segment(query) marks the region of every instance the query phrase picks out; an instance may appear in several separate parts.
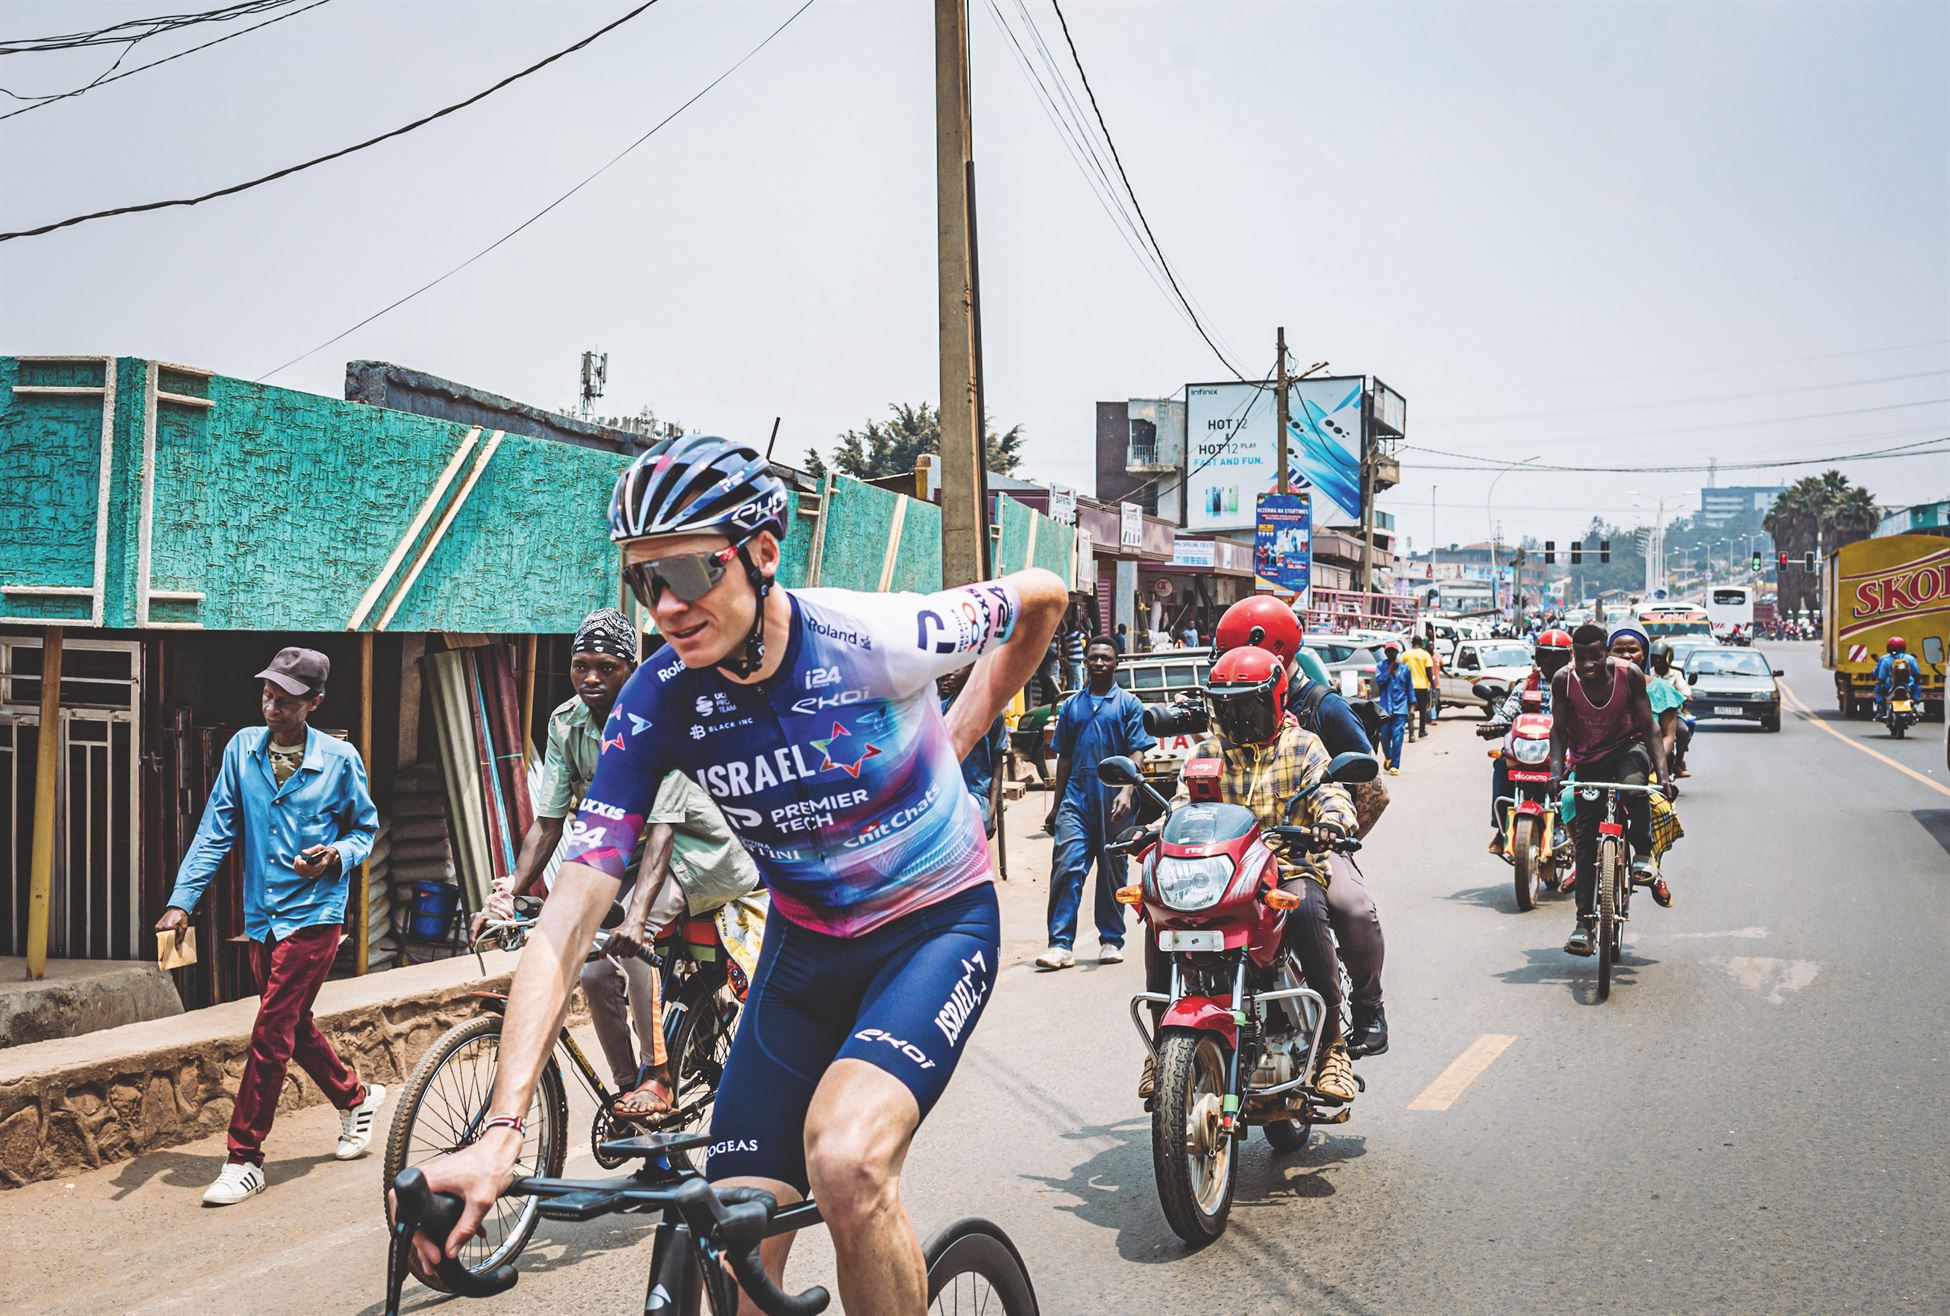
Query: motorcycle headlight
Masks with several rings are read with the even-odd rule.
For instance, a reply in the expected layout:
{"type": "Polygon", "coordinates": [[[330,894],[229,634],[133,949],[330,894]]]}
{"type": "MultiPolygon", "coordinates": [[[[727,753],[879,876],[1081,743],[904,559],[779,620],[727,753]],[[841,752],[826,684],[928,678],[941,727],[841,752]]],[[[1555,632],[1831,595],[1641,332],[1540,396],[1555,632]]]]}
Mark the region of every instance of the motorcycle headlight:
{"type": "Polygon", "coordinates": [[[1515,739],[1512,745],[1513,755],[1517,762],[1528,765],[1543,763],[1549,757],[1549,742],[1545,740],[1515,739]]]}
{"type": "Polygon", "coordinates": [[[1189,912],[1201,910],[1216,904],[1222,897],[1233,874],[1233,864],[1225,856],[1209,856],[1201,858],[1183,858],[1163,857],[1157,861],[1153,876],[1160,899],[1170,909],[1189,912]]]}

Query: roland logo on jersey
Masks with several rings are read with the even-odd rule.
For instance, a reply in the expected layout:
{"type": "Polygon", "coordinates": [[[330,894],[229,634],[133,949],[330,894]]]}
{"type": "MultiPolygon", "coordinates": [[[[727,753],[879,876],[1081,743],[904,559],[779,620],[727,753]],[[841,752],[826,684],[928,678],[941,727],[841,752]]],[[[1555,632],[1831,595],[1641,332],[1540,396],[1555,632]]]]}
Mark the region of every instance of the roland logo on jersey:
{"type": "Polygon", "coordinates": [[[963,958],[964,974],[935,1018],[935,1024],[951,1047],[957,1046],[960,1035],[986,996],[988,972],[983,952],[977,950],[972,958],[963,958]]]}
{"type": "Polygon", "coordinates": [[[873,645],[871,637],[856,629],[834,626],[822,620],[809,610],[802,612],[807,628],[813,633],[865,651],[872,651],[873,645]]]}

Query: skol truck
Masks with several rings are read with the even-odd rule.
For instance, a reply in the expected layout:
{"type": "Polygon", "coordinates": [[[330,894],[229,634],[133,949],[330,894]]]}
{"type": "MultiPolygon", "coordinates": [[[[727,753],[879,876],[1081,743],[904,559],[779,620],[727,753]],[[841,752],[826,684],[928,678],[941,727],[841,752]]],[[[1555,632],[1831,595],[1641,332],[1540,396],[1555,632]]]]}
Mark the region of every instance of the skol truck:
{"type": "Polygon", "coordinates": [[[1947,650],[1950,646],[1950,538],[1927,535],[1897,535],[1859,540],[1828,555],[1823,566],[1823,664],[1833,671],[1838,706],[1845,717],[1871,716],[1875,668],[1891,635],[1902,635],[1921,669],[1926,717],[1943,717],[1947,650]]]}

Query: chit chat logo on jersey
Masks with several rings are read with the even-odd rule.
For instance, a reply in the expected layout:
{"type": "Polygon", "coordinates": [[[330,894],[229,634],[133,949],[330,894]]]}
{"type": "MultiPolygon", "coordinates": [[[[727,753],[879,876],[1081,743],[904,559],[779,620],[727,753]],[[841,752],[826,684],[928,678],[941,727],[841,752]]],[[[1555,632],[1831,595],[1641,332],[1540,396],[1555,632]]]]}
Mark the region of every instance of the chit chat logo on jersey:
{"type": "Polygon", "coordinates": [[[821,771],[838,768],[857,780],[864,761],[879,755],[880,748],[855,737],[840,722],[833,722],[831,736],[809,742],[822,756],[821,771]],[[836,745],[840,746],[838,759],[833,749],[836,745]],[[849,754],[855,755],[850,763],[845,761],[849,754]]]}

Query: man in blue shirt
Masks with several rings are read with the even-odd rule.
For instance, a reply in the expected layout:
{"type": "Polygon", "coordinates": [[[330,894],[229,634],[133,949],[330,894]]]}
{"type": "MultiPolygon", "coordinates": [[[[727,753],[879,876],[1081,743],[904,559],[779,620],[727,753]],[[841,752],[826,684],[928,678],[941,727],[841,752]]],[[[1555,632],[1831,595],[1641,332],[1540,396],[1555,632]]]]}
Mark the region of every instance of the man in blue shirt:
{"type": "Polygon", "coordinates": [[[1093,863],[1097,866],[1095,909],[1101,963],[1116,963],[1123,959],[1125,913],[1114,897],[1125,876],[1125,858],[1105,854],[1103,848],[1134,814],[1135,787],[1112,788],[1101,781],[1097,767],[1106,756],[1138,756],[1157,742],[1143,727],[1143,705],[1134,695],[1114,683],[1118,652],[1110,639],[1099,635],[1089,643],[1085,658],[1088,686],[1069,697],[1059,711],[1053,746],[1059,757],[1054,805],[1045,823],[1054,836],[1049,911],[1049,948],[1035,961],[1040,968],[1054,970],[1075,964],[1073,948],[1083,888],[1093,863]]]}
{"type": "Polygon", "coordinates": [[[290,1062],[294,1059],[342,1112],[335,1158],[348,1161],[362,1154],[371,1137],[373,1118],[387,1092],[381,1084],[367,1084],[339,1057],[312,1019],[312,1005],[332,966],[346,909],[349,876],[370,853],[379,820],[357,749],[307,726],[324,695],[330,662],[316,650],[284,648],[259,675],[264,726],[242,729],[230,740],[203,816],[156,929],[183,938],[192,911],[232,846],[241,843],[245,926],[252,968],[263,992],[229,1127],[228,1163],[202,1198],[207,1205],[231,1205],[264,1190],[262,1144],[274,1119],[290,1062]]]}
{"type": "Polygon", "coordinates": [[[1389,775],[1399,775],[1403,742],[1407,721],[1415,706],[1412,677],[1408,667],[1401,662],[1399,642],[1391,640],[1384,643],[1384,657],[1377,666],[1373,681],[1376,706],[1385,719],[1375,746],[1383,756],[1389,775]]]}
{"type": "MultiPolygon", "coordinates": [[[[999,716],[960,763],[963,780],[982,820],[985,835],[992,839],[996,831],[992,796],[996,767],[1002,760],[1007,748],[1007,731],[1003,720],[999,716]]],[[[967,681],[967,669],[959,668],[936,680],[944,714],[967,681]]]]}
{"type": "Polygon", "coordinates": [[[1878,659],[1875,669],[1874,713],[1877,718],[1882,718],[1893,688],[1897,688],[1914,702],[1920,704],[1922,693],[1916,661],[1907,654],[1905,638],[1893,635],[1887,642],[1885,654],[1878,659]]]}

